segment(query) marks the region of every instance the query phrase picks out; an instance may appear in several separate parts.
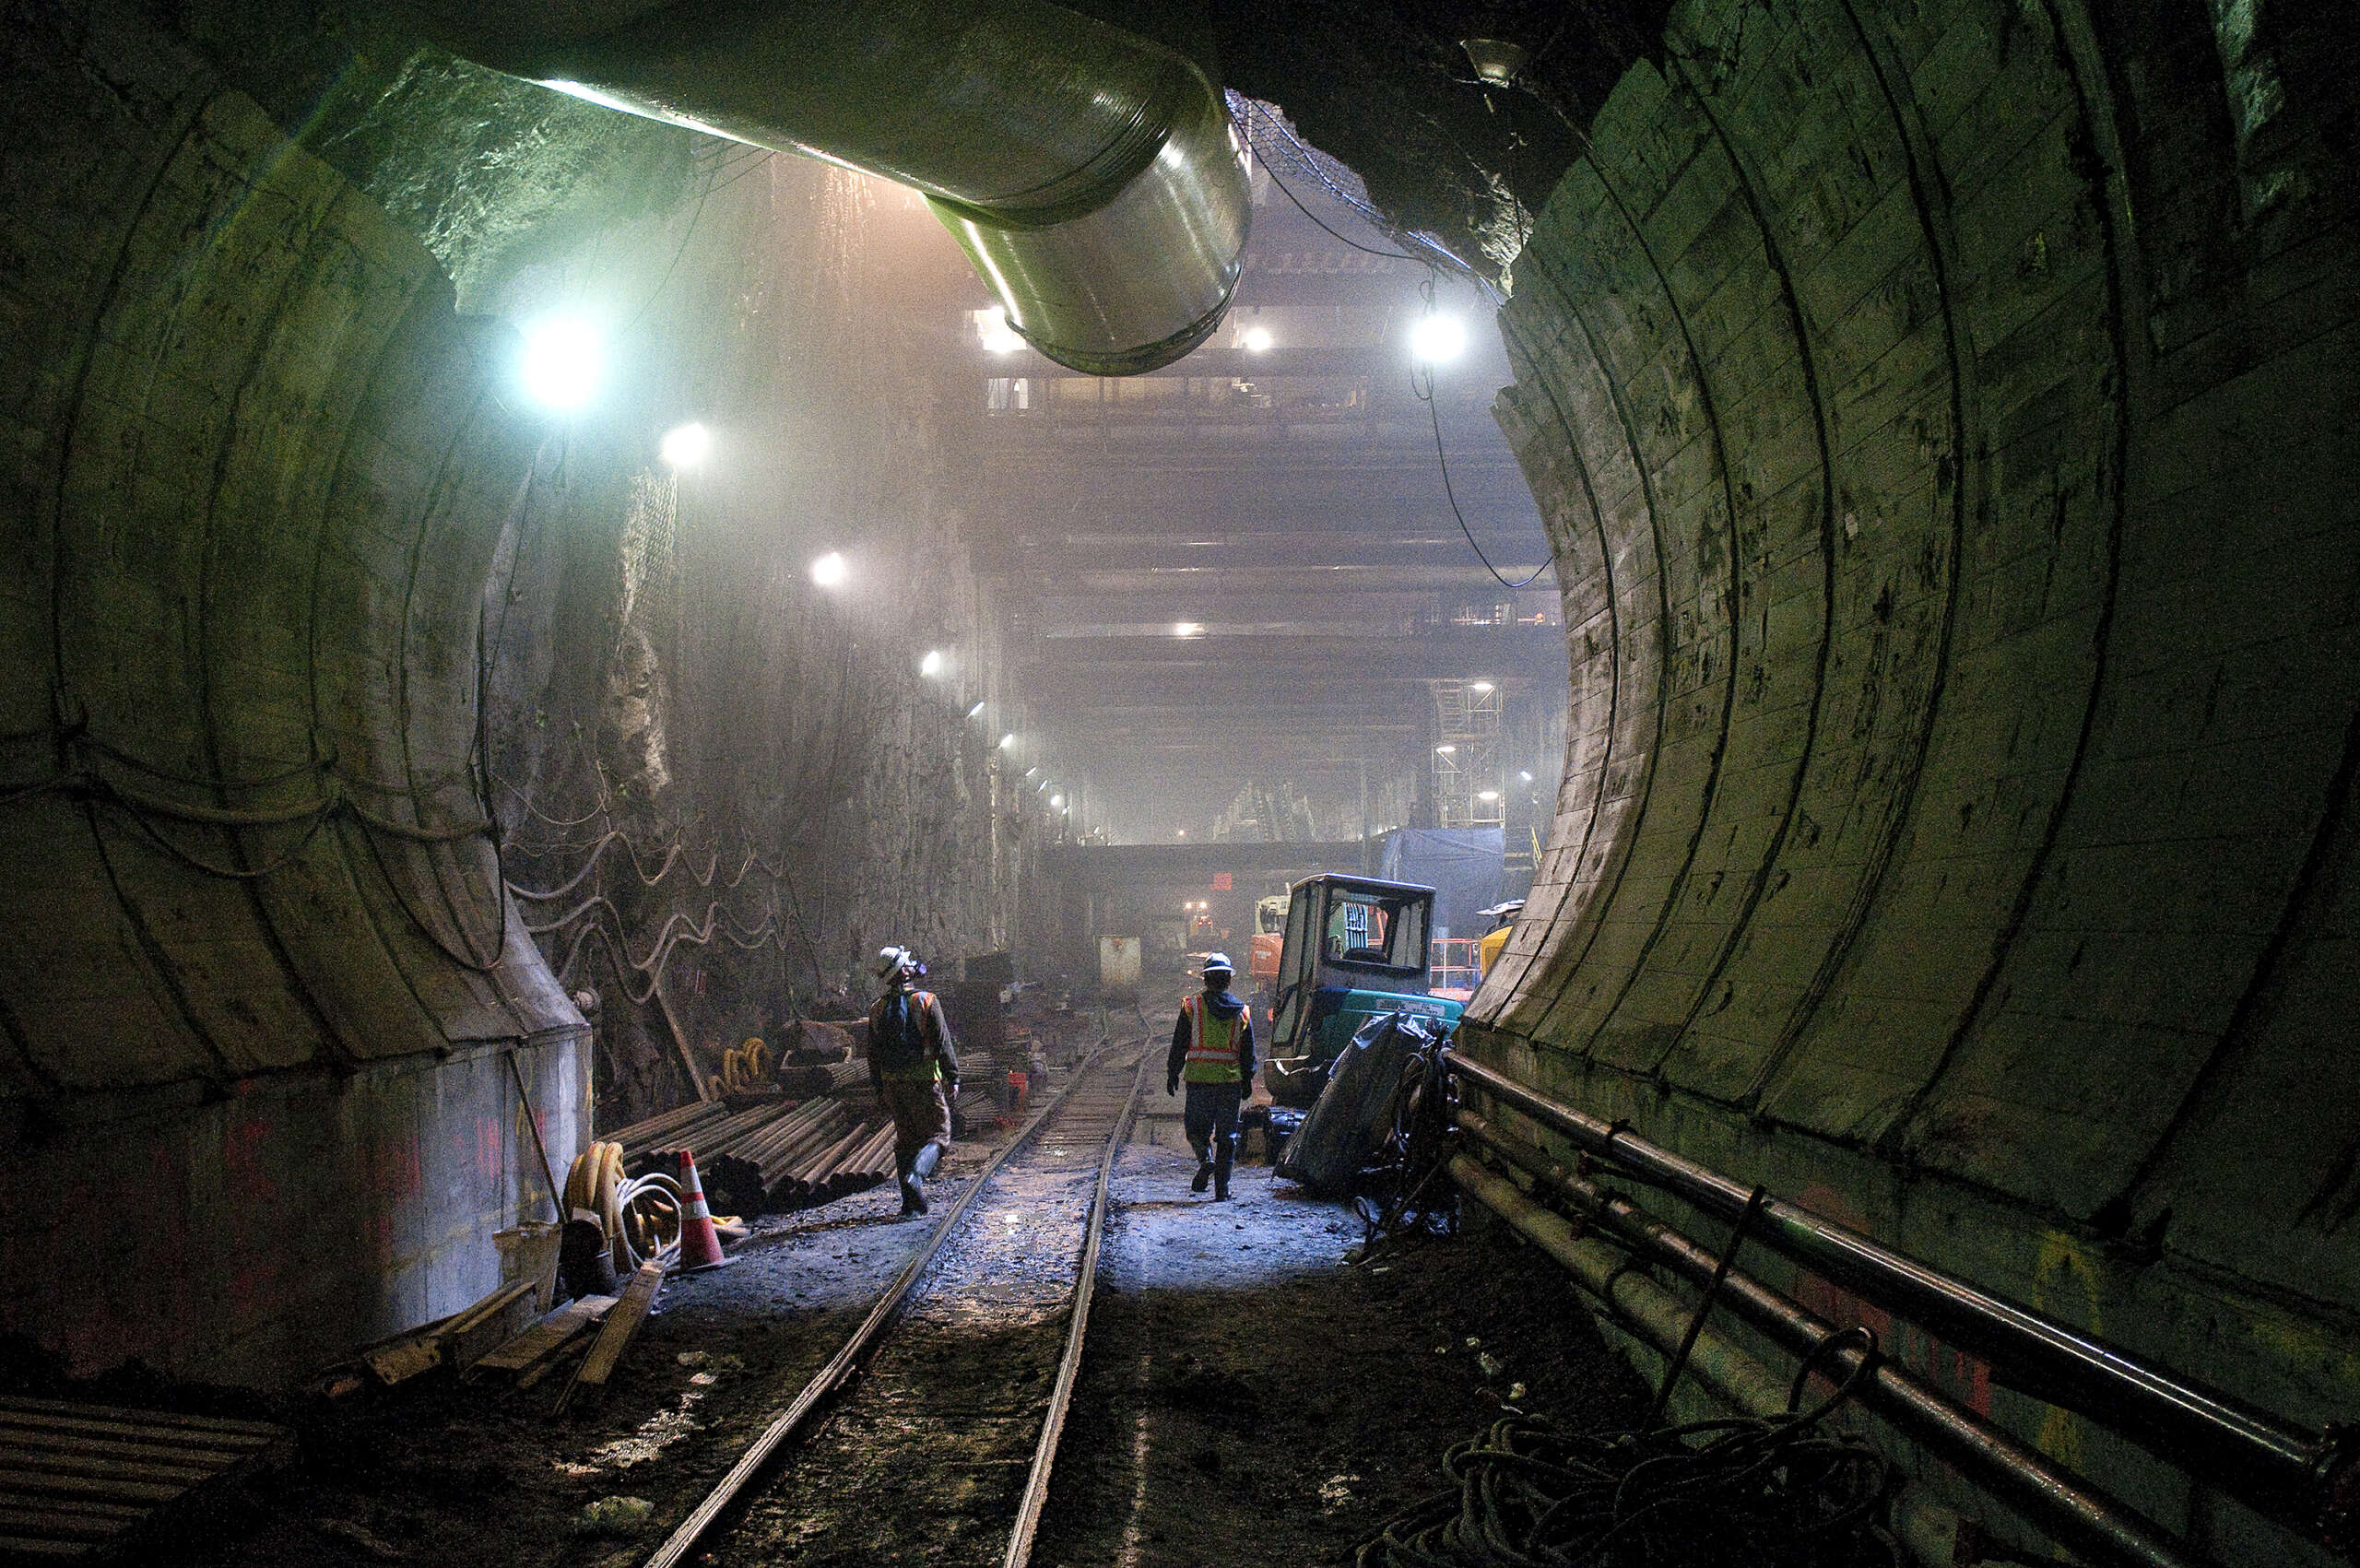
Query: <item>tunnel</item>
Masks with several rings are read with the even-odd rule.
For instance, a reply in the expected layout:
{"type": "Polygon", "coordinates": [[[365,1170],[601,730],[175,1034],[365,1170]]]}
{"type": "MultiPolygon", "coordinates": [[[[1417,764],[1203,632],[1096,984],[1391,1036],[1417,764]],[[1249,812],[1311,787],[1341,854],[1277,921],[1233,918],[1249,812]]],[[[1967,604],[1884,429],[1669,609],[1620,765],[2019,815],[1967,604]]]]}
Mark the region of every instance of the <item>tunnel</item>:
{"type": "MultiPolygon", "coordinates": [[[[0,1080],[14,1132],[0,1161],[0,1385],[198,1391],[310,1432],[324,1367],[469,1311],[567,1216],[567,1168],[609,1131],[733,1094],[725,1048],[868,1016],[880,946],[914,947],[948,998],[1013,995],[1145,1041],[1144,1092],[1206,949],[1247,960],[1304,877],[1416,881],[1419,833],[1484,842],[1506,934],[1455,1009],[1465,1267],[1555,1293],[1551,1326],[1645,1385],[1680,1368],[1613,1278],[1582,1289],[1562,1194],[1620,1170],[1635,1208],[1840,1331],[1994,1441],[2135,1515],[2159,1557],[2077,1535],[1919,1432],[1876,1427],[1906,1561],[2325,1563],[2354,1550],[2360,1381],[2360,820],[2358,30],[2338,8],[2266,0],[1452,0],[1434,6],[1194,0],[723,9],[30,1],[9,8],[0,265],[6,329],[6,592],[0,598],[0,1080]],[[1793,1239],[1817,1227],[1937,1281],[1960,1316],[1917,1316],[1793,1239]],[[1009,151],[1074,131],[1080,104],[1121,121],[1055,182],[1009,151]],[[2087,1389],[2008,1359],[2022,1335],[2086,1348],[2087,1389]],[[1463,358],[1411,360],[1406,334],[1465,323],[1463,358]]],[[[316,1560],[452,1557],[355,1524],[316,1560]]],[[[1758,1325],[1688,1338],[1805,1383],[1758,1325]]],[[[1734,1311],[1654,1264],[1675,1318],[1734,1311]]],[[[1726,1414],[1751,1370],[1672,1406],[1726,1414]]],[[[1473,897],[1435,942],[1480,937],[1473,897]]]]}

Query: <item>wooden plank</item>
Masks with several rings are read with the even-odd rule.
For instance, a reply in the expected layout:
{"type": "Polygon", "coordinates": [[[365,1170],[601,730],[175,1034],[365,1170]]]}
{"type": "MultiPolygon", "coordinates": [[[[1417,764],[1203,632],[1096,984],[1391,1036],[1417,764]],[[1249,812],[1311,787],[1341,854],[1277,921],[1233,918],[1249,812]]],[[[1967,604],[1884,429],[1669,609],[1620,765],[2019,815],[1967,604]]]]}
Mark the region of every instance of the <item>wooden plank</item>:
{"type": "Polygon", "coordinates": [[[494,1372],[519,1373],[560,1347],[575,1335],[601,1319],[619,1299],[612,1296],[596,1295],[579,1299],[553,1311],[477,1362],[464,1375],[470,1380],[494,1372]]]}
{"type": "Polygon", "coordinates": [[[577,1338],[527,1369],[517,1376],[515,1385],[520,1390],[530,1389],[552,1373],[572,1363],[577,1365],[588,1348],[587,1342],[577,1338]]]}
{"type": "Polygon", "coordinates": [[[53,1433],[59,1442],[74,1437],[140,1443],[241,1456],[270,1446],[277,1438],[241,1432],[216,1432],[183,1428],[162,1428],[120,1421],[89,1420],[41,1413],[19,1413],[0,1408],[0,1429],[29,1432],[53,1433]]]}
{"type": "Polygon", "coordinates": [[[127,1452],[90,1452],[83,1447],[63,1447],[55,1443],[26,1442],[0,1435],[0,1463],[15,1468],[43,1468],[47,1471],[77,1471],[84,1476],[129,1476],[136,1471],[154,1471],[141,1477],[146,1480],[169,1480],[174,1476],[186,1476],[191,1484],[219,1474],[237,1459],[218,1463],[183,1455],[158,1455],[150,1449],[127,1452]]]}
{"type": "Polygon", "coordinates": [[[0,1421],[0,1451],[43,1451],[168,1465],[210,1474],[225,1470],[249,1458],[254,1450],[240,1452],[194,1448],[183,1445],[92,1438],[79,1434],[28,1431],[0,1421]]]}
{"type": "Polygon", "coordinates": [[[166,1484],[53,1475],[0,1467],[0,1487],[37,1495],[57,1495],[100,1499],[114,1499],[155,1504],[171,1501],[189,1490],[185,1483],[166,1484]]]}
{"type": "Polygon", "coordinates": [[[0,1534],[0,1552],[23,1556],[84,1556],[92,1549],[88,1543],[0,1534]]]}
{"type": "Polygon", "coordinates": [[[362,1353],[362,1360],[384,1384],[392,1386],[430,1371],[442,1363],[442,1343],[438,1333],[426,1333],[388,1346],[374,1348],[362,1353]]]}
{"type": "Polygon", "coordinates": [[[485,1354],[505,1342],[514,1333],[519,1316],[530,1315],[540,1283],[539,1279],[525,1279],[502,1287],[463,1315],[443,1336],[443,1359],[463,1373],[485,1354]]]}
{"type": "Polygon", "coordinates": [[[149,1463],[109,1456],[69,1453],[47,1447],[25,1447],[0,1443],[0,1468],[53,1476],[71,1475],[119,1479],[126,1481],[176,1483],[185,1490],[218,1473],[217,1468],[202,1465],[149,1463]]]}
{"type": "Polygon", "coordinates": [[[527,1279],[504,1284],[483,1297],[468,1308],[447,1321],[438,1336],[445,1340],[468,1332],[511,1303],[520,1295],[535,1288],[537,1280],[527,1279]]]}
{"type": "Polygon", "coordinates": [[[14,1491],[0,1491],[0,1511],[22,1513],[56,1514],[126,1523],[147,1516],[153,1510],[144,1505],[106,1503],[93,1500],[42,1497],[14,1491]]]}
{"type": "Polygon", "coordinates": [[[125,1422],[137,1425],[249,1433],[277,1441],[288,1435],[286,1428],[270,1422],[183,1414],[177,1412],[108,1406],[71,1401],[8,1396],[0,1397],[0,1410],[46,1413],[125,1422]]]}
{"type": "Polygon", "coordinates": [[[659,971],[653,990],[671,1039],[679,1055],[684,1070],[700,1102],[711,1103],[714,1099],[704,1076],[700,1070],[666,992],[663,973],[659,971]]]}
{"type": "Polygon", "coordinates": [[[142,1510],[124,1510],[125,1516],[73,1510],[25,1510],[0,1508],[0,1532],[26,1535],[96,1540],[118,1534],[146,1512],[142,1510]]]}
{"type": "Polygon", "coordinates": [[[638,1268],[615,1307],[609,1312],[585,1360],[559,1402],[559,1409],[561,1413],[578,1395],[585,1393],[594,1400],[603,1397],[605,1385],[645,1320],[663,1279],[664,1267],[660,1259],[652,1258],[638,1268]]]}

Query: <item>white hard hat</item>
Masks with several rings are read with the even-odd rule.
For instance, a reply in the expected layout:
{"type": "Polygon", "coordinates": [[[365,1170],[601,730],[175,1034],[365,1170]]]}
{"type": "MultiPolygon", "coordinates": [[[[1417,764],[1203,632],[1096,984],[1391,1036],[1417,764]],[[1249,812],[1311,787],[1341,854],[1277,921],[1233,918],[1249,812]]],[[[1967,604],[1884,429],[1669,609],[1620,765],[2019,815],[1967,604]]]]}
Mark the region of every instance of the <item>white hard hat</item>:
{"type": "Polygon", "coordinates": [[[1216,951],[1207,954],[1200,966],[1200,974],[1206,977],[1217,973],[1234,975],[1234,967],[1226,954],[1216,951]]]}
{"type": "Polygon", "coordinates": [[[876,960],[875,973],[879,978],[889,978],[903,970],[915,968],[918,961],[915,954],[908,949],[899,946],[888,946],[880,949],[876,960]]]}

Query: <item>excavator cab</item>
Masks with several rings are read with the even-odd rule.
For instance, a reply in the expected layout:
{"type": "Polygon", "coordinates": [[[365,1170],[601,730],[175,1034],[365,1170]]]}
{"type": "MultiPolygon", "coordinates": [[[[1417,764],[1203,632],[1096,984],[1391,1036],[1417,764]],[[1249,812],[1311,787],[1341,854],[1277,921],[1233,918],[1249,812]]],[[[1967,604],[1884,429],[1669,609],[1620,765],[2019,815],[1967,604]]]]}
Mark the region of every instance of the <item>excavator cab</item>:
{"type": "Polygon", "coordinates": [[[1428,887],[1325,873],[1295,884],[1289,896],[1264,1083],[1280,1104],[1308,1105],[1324,1084],[1328,1067],[1362,1025],[1373,1018],[1402,1010],[1455,1024],[1465,1004],[1430,995],[1428,938],[1435,890],[1428,887]]]}

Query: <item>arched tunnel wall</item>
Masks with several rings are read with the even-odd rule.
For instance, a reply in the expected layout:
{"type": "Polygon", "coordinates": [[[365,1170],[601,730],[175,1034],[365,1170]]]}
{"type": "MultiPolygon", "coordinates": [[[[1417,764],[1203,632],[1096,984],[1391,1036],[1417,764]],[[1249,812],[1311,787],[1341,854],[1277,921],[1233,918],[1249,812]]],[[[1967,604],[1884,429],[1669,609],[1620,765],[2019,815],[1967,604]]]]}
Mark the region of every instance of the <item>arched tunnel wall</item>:
{"type": "Polygon", "coordinates": [[[101,2],[11,14],[0,263],[6,420],[0,794],[0,1088],[14,1134],[0,1153],[0,1244],[17,1274],[0,1324],[79,1372],[137,1357],[171,1374],[275,1386],[369,1339],[463,1307],[500,1280],[494,1232],[550,1212],[521,1087],[559,1176],[590,1133],[594,1082],[604,1126],[688,1095],[736,1034],[837,985],[882,939],[915,939],[936,959],[1007,943],[1027,843],[967,704],[1007,696],[942,477],[958,463],[932,423],[935,387],[899,376],[903,291],[940,289],[896,261],[892,213],[854,175],[788,159],[766,169],[688,153],[690,139],[400,46],[375,63],[298,31],[277,55],[251,18],[230,18],[207,54],[147,12],[101,2]],[[513,328],[552,297],[620,323],[618,390],[567,424],[517,396],[513,328]],[[655,461],[655,436],[687,413],[738,444],[732,475],[677,485],[655,461]],[[854,550],[856,582],[832,601],[808,581],[809,557],[839,543],[854,550]],[[916,651],[949,649],[955,681],[922,679],[916,651]]]}
{"type": "MultiPolygon", "coordinates": [[[[1496,409],[1543,504],[1564,590],[1575,701],[1555,833],[1524,920],[1470,1010],[1469,1049],[1561,1098],[2182,1371],[2313,1424],[2349,1414],[2360,1391],[2360,1251],[2351,1220],[2360,1125],[2352,952],[2360,534],[2354,527],[2355,252],[2328,25],[2248,34],[2201,7],[1953,1],[1902,7],[1803,1],[1677,7],[1658,57],[1622,77],[1519,256],[1503,323],[1517,373],[1496,409]]],[[[1916,1335],[1886,1347],[2235,1560],[2258,1548],[2249,1527],[2102,1431],[1990,1385],[1988,1368],[1916,1335]]]]}
{"type": "Polygon", "coordinates": [[[6,546],[7,906],[0,964],[6,1079],[28,1121],[5,1161],[5,1245],[30,1280],[4,1316],[87,1362],[136,1352],[166,1366],[266,1380],[365,1326],[443,1312],[498,1276],[488,1232],[512,1222],[526,1145],[507,1059],[516,1062],[553,1145],[568,1149],[588,1105],[581,1020],[505,908],[470,765],[478,595],[522,467],[517,432],[489,388],[485,328],[461,320],[432,257],[206,69],[149,39],[98,77],[72,54],[13,51],[12,156],[41,176],[11,180],[6,546]]]}

